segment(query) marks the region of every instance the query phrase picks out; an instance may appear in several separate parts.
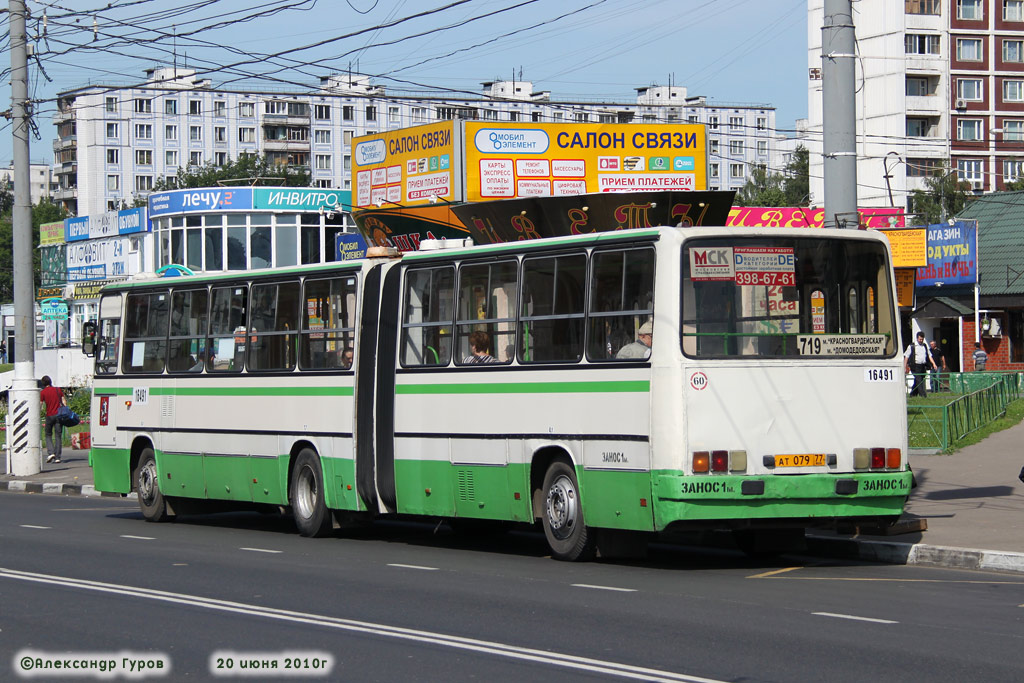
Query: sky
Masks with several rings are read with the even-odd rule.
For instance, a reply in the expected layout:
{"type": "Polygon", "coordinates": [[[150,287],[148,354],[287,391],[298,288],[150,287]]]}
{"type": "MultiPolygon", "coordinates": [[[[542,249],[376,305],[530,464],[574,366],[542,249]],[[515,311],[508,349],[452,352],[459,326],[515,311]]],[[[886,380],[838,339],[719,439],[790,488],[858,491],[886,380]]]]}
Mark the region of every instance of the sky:
{"type": "MultiPolygon", "coordinates": [[[[552,99],[634,101],[636,87],[673,84],[687,88],[688,96],[706,96],[711,104],[762,104],[776,107],[776,128],[783,133],[793,131],[797,119],[807,117],[807,0],[201,0],[27,0],[29,42],[34,43],[37,61],[30,61],[30,85],[40,139],[30,139],[32,161],[51,164],[56,93],[95,83],[129,86],[143,82],[145,68],[176,65],[194,68],[217,87],[296,92],[315,90],[321,76],[353,70],[367,75],[388,90],[417,90],[458,97],[481,93],[481,81],[516,78],[532,82],[535,91],[550,91],[552,99]]],[[[1,42],[0,110],[10,107],[9,40],[6,11],[1,42]]],[[[12,148],[11,125],[0,119],[0,166],[9,164],[12,148]]]]}

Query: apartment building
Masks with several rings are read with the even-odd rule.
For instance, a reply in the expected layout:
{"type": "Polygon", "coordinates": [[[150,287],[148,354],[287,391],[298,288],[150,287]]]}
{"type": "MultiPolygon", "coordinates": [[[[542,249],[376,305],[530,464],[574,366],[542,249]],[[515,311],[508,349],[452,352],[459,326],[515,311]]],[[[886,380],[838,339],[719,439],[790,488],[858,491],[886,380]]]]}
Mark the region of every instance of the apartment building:
{"type": "Polygon", "coordinates": [[[323,77],[318,87],[299,93],[215,89],[211,81],[197,78],[193,70],[158,68],[148,70],[146,82],[137,86],[89,85],[59,93],[55,121],[59,137],[54,142],[55,172],[59,185],[54,198],[74,215],[95,215],[120,208],[148,195],[161,178],[173,178],[179,167],[221,165],[246,153],[265,154],[274,162],[308,169],[313,187],[351,189],[353,137],[445,119],[598,123],[633,122],[658,123],[704,123],[709,129],[709,189],[738,189],[744,185],[751,169],[758,165],[781,168],[775,157],[775,109],[767,104],[723,104],[688,95],[685,86],[653,86],[637,88],[635,100],[624,102],[557,100],[547,91],[535,91],[531,81],[486,81],[479,97],[441,98],[431,94],[386,90],[361,74],[337,74],[323,77]]]}
{"type": "MultiPolygon", "coordinates": [[[[43,199],[51,198],[56,188],[54,183],[53,170],[48,164],[40,163],[30,163],[30,184],[31,204],[36,205],[43,199]]],[[[14,183],[15,171],[13,162],[6,168],[0,168],[0,184],[12,192],[14,191],[14,183]]]]}
{"type": "MultiPolygon", "coordinates": [[[[907,196],[913,189],[923,189],[926,176],[954,171],[978,193],[999,190],[1021,177],[1024,166],[1024,0],[861,0],[853,4],[857,44],[857,100],[858,206],[907,206],[907,196]]],[[[808,45],[809,142],[812,201],[821,203],[823,192],[821,145],[822,115],[821,89],[823,0],[809,0],[808,45]]]]}

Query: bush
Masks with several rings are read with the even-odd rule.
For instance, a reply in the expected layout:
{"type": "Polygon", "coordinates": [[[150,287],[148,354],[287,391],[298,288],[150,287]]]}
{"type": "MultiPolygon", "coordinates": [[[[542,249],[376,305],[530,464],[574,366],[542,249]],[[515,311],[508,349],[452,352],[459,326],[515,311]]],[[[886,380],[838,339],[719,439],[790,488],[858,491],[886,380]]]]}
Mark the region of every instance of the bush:
{"type": "Polygon", "coordinates": [[[90,414],[91,396],[91,389],[87,388],[78,388],[68,399],[68,404],[71,410],[78,414],[80,417],[84,418],[90,414]]]}

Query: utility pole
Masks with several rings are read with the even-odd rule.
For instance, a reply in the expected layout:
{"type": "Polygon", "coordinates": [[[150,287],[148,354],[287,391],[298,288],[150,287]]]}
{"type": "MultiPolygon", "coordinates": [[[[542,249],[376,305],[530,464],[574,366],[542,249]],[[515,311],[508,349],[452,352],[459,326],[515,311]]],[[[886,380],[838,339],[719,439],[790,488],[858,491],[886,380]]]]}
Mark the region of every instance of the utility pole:
{"type": "Polygon", "coordinates": [[[852,0],[824,0],[824,18],[822,30],[823,128],[823,155],[825,224],[834,221],[834,227],[843,227],[843,223],[851,221],[857,228],[857,176],[855,99],[855,36],[852,12],[852,0]]]}
{"type": "Polygon", "coordinates": [[[14,171],[13,247],[15,322],[15,341],[14,378],[9,400],[10,430],[8,437],[12,474],[20,476],[40,473],[40,401],[34,366],[34,347],[35,329],[32,236],[32,217],[29,145],[30,121],[27,56],[26,9],[24,0],[9,0],[9,28],[11,60],[13,157],[14,171]]]}

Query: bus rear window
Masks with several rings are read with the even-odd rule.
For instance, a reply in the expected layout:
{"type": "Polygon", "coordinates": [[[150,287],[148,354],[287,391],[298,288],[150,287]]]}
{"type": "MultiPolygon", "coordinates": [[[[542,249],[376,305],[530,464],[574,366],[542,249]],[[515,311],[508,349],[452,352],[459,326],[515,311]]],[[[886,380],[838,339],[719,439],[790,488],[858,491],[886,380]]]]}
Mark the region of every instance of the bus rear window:
{"type": "Polygon", "coordinates": [[[873,241],[826,238],[756,238],[694,239],[684,245],[682,256],[682,349],[687,356],[700,358],[821,356],[840,357],[891,357],[895,352],[895,308],[890,283],[890,273],[884,246],[873,241]]]}

